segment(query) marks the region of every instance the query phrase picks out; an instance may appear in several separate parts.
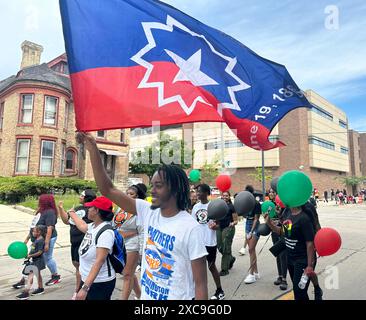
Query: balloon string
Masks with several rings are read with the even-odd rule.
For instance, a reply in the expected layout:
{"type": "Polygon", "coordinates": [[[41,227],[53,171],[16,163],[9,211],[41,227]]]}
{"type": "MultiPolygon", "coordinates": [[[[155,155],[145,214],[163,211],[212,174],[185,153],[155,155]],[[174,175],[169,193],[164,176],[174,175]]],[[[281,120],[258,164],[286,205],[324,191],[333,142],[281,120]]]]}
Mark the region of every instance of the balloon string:
{"type": "MultiPolygon", "coordinates": [[[[268,241],[270,237],[271,236],[268,236],[266,241],[263,246],[259,252],[257,256],[258,257],[260,255],[268,241]]],[[[233,297],[239,289],[243,282],[245,278],[246,277],[244,277],[237,287],[234,293],[233,292],[233,297]]],[[[257,261],[257,258],[256,258],[252,264],[249,268],[247,272],[251,271],[250,270],[257,261]]]]}
{"type": "Polygon", "coordinates": [[[265,247],[267,243],[270,238],[270,234],[267,238],[266,242],[264,244],[259,252],[257,256],[253,262],[250,266],[247,272],[249,272],[254,265],[257,261],[257,257],[259,257],[259,256],[264,249],[264,247],[265,247]]]}

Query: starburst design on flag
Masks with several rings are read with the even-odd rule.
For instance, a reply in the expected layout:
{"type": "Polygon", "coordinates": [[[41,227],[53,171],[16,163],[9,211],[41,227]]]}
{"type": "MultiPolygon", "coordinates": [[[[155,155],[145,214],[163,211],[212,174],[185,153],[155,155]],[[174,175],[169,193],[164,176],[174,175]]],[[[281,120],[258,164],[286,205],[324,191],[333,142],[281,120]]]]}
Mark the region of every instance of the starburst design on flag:
{"type": "MultiPolygon", "coordinates": [[[[161,107],[174,102],[178,102],[187,115],[190,115],[194,110],[198,102],[213,106],[200,96],[193,101],[191,105],[187,105],[181,95],[177,95],[165,98],[164,91],[165,82],[149,82],[150,76],[155,66],[142,58],[147,53],[156,47],[156,42],[151,31],[154,29],[173,32],[174,27],[181,29],[194,37],[199,37],[205,41],[213,53],[228,62],[224,71],[239,83],[236,85],[227,87],[231,102],[219,103],[216,108],[221,117],[223,109],[241,110],[235,96],[235,92],[247,89],[251,87],[232,72],[238,59],[226,56],[216,50],[210,42],[205,37],[192,31],[175,19],[168,15],[166,24],[155,22],[143,22],[142,25],[148,44],[132,57],[131,60],[146,68],[146,72],[138,88],[158,88],[158,105],[161,107]]],[[[179,73],[175,77],[174,82],[181,81],[185,81],[189,80],[192,84],[197,86],[202,85],[218,85],[218,83],[200,70],[201,54],[200,50],[195,53],[186,61],[173,52],[166,50],[166,52],[180,69],[179,73]]]]}

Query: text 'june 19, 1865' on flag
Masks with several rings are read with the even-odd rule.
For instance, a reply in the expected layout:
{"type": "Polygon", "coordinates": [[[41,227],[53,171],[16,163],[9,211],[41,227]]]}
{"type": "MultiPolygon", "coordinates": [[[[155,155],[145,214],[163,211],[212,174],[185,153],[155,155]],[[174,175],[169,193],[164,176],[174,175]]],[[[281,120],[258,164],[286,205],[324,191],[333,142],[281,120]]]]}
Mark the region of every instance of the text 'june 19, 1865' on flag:
{"type": "Polygon", "coordinates": [[[77,130],[88,131],[151,126],[153,121],[159,121],[161,125],[196,122],[225,122],[243,143],[253,148],[267,150],[281,146],[281,141],[274,144],[268,141],[269,133],[285,114],[298,107],[310,107],[309,103],[284,66],[262,58],[236,40],[225,34],[204,24],[166,4],[156,0],[60,0],[60,4],[66,48],[69,64],[75,108],[77,130]]]}

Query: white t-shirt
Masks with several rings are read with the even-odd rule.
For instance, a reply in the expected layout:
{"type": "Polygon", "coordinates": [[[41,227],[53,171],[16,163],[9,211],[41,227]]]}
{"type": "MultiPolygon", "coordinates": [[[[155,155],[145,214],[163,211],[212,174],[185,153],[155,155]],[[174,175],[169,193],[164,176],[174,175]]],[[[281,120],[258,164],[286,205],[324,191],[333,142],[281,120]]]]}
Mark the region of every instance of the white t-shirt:
{"type": "Polygon", "coordinates": [[[213,230],[209,228],[209,224],[214,222],[214,220],[212,220],[208,219],[208,213],[207,209],[210,202],[203,204],[199,202],[199,203],[195,204],[192,210],[192,216],[200,225],[202,231],[204,235],[204,240],[205,246],[207,246],[212,247],[217,245],[216,230],[213,230]]]}
{"type": "MultiPolygon", "coordinates": [[[[88,230],[79,248],[80,262],[80,268],[79,268],[82,280],[85,281],[87,277],[90,272],[92,267],[96,260],[96,248],[105,248],[109,249],[109,253],[112,253],[112,250],[114,242],[114,234],[113,230],[105,230],[99,237],[97,245],[95,243],[95,239],[98,232],[101,228],[107,224],[107,222],[103,222],[95,228],[94,223],[88,224],[88,230]]],[[[107,259],[106,259],[94,281],[95,283],[106,282],[110,281],[114,279],[116,275],[114,269],[110,263],[111,274],[109,277],[108,272],[107,259]]]]}
{"type": "MultiPolygon", "coordinates": [[[[86,213],[85,208],[81,207],[80,209],[75,212],[77,216],[81,219],[83,219],[86,215],[86,213]]],[[[75,225],[75,224],[74,220],[70,217],[69,222],[70,225],[75,225]]]]}
{"type": "Polygon", "coordinates": [[[41,215],[40,211],[39,213],[36,214],[38,215],[35,215],[31,223],[30,227],[31,229],[35,227],[37,224],[41,216],[41,215]]]}
{"type": "Polygon", "coordinates": [[[136,204],[138,223],[144,226],[144,242],[142,258],[141,283],[141,300],[192,300],[195,296],[195,289],[191,264],[191,261],[208,255],[203,240],[202,233],[198,224],[187,211],[182,211],[173,217],[168,218],[161,216],[161,209],[151,210],[150,208],[151,204],[143,200],[137,199],[136,204]]]}

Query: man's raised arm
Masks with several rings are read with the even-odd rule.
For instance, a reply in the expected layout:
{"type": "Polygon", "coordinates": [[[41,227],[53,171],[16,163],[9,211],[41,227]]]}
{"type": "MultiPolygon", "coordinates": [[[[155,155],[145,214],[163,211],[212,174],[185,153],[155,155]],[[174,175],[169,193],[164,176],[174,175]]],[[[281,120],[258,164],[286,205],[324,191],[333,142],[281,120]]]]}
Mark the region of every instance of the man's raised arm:
{"type": "Polygon", "coordinates": [[[136,214],[136,201],[127,196],[126,194],[119,190],[115,188],[111,180],[107,174],[103,165],[98,148],[96,142],[94,138],[91,134],[87,133],[78,132],[76,137],[77,143],[84,143],[86,148],[89,152],[90,158],[95,180],[98,188],[103,195],[119,206],[119,207],[132,214],[136,214]]]}

